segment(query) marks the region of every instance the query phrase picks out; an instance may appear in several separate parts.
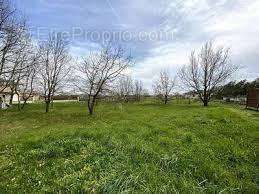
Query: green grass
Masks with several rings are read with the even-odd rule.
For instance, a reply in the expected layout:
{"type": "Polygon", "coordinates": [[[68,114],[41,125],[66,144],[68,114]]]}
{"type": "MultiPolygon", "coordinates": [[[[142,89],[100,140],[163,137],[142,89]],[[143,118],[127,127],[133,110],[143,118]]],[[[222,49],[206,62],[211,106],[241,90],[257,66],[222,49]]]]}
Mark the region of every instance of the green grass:
{"type": "Polygon", "coordinates": [[[91,117],[87,115],[86,104],[66,103],[56,103],[54,109],[46,115],[42,104],[28,105],[23,113],[15,110],[0,111],[0,193],[7,192],[87,192],[145,192],[216,193],[220,192],[227,193],[237,192],[256,193],[258,189],[256,177],[258,170],[256,162],[256,144],[258,140],[259,122],[259,113],[228,105],[215,104],[207,108],[201,106],[197,104],[177,104],[171,103],[167,105],[152,102],[118,105],[108,104],[99,104],[95,115],[91,117]]]}

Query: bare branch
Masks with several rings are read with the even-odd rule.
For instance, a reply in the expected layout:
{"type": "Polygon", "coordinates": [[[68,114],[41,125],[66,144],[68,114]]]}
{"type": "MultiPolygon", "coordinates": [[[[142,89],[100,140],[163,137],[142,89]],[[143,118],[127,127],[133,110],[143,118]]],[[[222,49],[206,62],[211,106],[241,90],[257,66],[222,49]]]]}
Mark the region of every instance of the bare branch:
{"type": "Polygon", "coordinates": [[[82,63],[78,67],[79,72],[78,75],[78,79],[76,80],[77,86],[81,92],[85,93],[88,97],[88,109],[90,114],[93,114],[94,107],[97,97],[102,93],[103,93],[110,83],[114,82],[123,72],[126,69],[132,64],[132,60],[130,56],[126,56],[124,50],[120,47],[112,47],[110,44],[105,47],[98,53],[91,53],[88,57],[83,59],[82,63]]]}
{"type": "Polygon", "coordinates": [[[198,95],[200,99],[204,104],[204,106],[207,106],[213,93],[215,93],[216,88],[225,82],[234,72],[238,70],[238,66],[234,65],[230,63],[229,50],[222,47],[218,48],[214,48],[212,42],[207,42],[202,48],[199,54],[195,56],[195,52],[192,52],[190,58],[190,63],[179,70],[178,75],[182,81],[184,85],[190,89],[195,91],[198,95]]]}

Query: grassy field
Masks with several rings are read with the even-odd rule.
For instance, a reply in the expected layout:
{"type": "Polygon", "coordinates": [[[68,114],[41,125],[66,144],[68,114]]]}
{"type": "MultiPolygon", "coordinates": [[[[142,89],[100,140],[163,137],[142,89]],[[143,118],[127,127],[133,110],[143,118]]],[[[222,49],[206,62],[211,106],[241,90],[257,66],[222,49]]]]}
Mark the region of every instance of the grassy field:
{"type": "Polygon", "coordinates": [[[259,113],[228,105],[215,105],[205,108],[197,104],[178,104],[172,103],[165,105],[153,102],[143,102],[145,103],[120,105],[106,104],[99,104],[95,115],[91,117],[87,115],[86,105],[82,103],[57,103],[54,108],[49,114],[45,114],[43,104],[32,104],[27,106],[25,111],[21,112],[14,110],[0,111],[0,193],[9,192],[64,192],[68,191],[79,192],[169,192],[219,193],[240,192],[256,193],[258,188],[258,180],[256,176],[258,169],[256,162],[256,144],[258,140],[259,124],[259,113]]]}

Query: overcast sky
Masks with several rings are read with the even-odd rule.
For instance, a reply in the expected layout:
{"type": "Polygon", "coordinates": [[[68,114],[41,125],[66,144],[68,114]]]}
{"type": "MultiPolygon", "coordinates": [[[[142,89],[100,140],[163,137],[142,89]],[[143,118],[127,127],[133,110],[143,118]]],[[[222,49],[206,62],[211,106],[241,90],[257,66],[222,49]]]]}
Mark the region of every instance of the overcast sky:
{"type": "Polygon", "coordinates": [[[96,35],[98,35],[117,33],[113,36],[114,40],[128,49],[135,58],[136,64],[131,71],[134,78],[142,80],[148,88],[150,87],[153,79],[161,69],[169,69],[174,75],[181,65],[188,63],[188,57],[191,51],[195,49],[199,49],[206,41],[212,40],[218,45],[230,47],[232,62],[240,65],[244,67],[235,78],[238,79],[253,79],[259,76],[259,0],[186,0],[182,1],[178,0],[16,0],[17,6],[26,16],[33,33],[34,38],[43,38],[51,30],[68,32],[71,43],[71,52],[75,57],[80,57],[88,54],[90,50],[96,50],[100,41],[96,35]],[[86,36],[83,32],[91,33],[86,36]]]}

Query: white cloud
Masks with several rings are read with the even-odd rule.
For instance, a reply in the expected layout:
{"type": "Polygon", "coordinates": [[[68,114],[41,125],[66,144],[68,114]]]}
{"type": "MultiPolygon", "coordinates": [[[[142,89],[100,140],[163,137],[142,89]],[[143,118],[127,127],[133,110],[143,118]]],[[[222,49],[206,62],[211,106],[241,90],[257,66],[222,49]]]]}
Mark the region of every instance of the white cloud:
{"type": "MultiPolygon", "coordinates": [[[[121,0],[97,1],[93,1],[77,0],[77,3],[71,0],[60,0],[53,2],[49,0],[34,1],[28,0],[19,0],[20,4],[29,6],[33,4],[37,9],[29,9],[32,15],[39,18],[35,18],[41,25],[54,26],[59,23],[61,27],[76,26],[83,27],[89,30],[106,30],[112,32],[117,30],[128,31],[134,35],[138,31],[143,30],[147,32],[169,30],[175,33],[174,40],[165,40],[146,42],[137,41],[127,42],[126,48],[131,48],[137,61],[136,66],[126,73],[131,74],[136,78],[143,80],[146,86],[151,90],[152,81],[162,68],[169,68],[174,76],[180,65],[188,63],[188,57],[191,51],[199,49],[207,40],[214,40],[216,44],[231,48],[232,56],[232,61],[245,67],[236,78],[238,79],[242,78],[253,79],[259,76],[259,5],[259,0],[192,0],[133,0],[129,1],[121,0]],[[48,13],[43,18],[41,13],[48,13]],[[46,17],[49,18],[46,22],[46,17]]],[[[79,57],[88,53],[92,49],[96,49],[98,45],[93,44],[87,40],[74,42],[71,49],[72,54],[79,57]]]]}
{"type": "MultiPolygon", "coordinates": [[[[231,4],[226,4],[231,1],[222,0],[217,2],[205,0],[187,0],[182,3],[178,1],[175,1],[169,5],[173,16],[179,14],[180,21],[179,28],[187,29],[191,32],[181,31],[175,42],[171,42],[163,45],[160,45],[150,50],[150,55],[142,60],[138,62],[138,66],[134,68],[134,76],[145,81],[147,88],[151,88],[152,80],[154,77],[161,69],[169,67],[173,72],[174,75],[181,64],[188,63],[188,56],[191,50],[200,48],[204,42],[212,39],[219,45],[231,48],[232,54],[232,61],[245,67],[235,78],[238,79],[248,79],[250,80],[259,77],[259,40],[258,36],[259,32],[259,11],[259,1],[236,1],[231,4]],[[189,36],[184,36],[186,32],[189,36]]],[[[170,29],[175,29],[175,21],[167,18],[166,27],[170,29]]],[[[166,11],[170,13],[168,9],[166,11]]]]}

